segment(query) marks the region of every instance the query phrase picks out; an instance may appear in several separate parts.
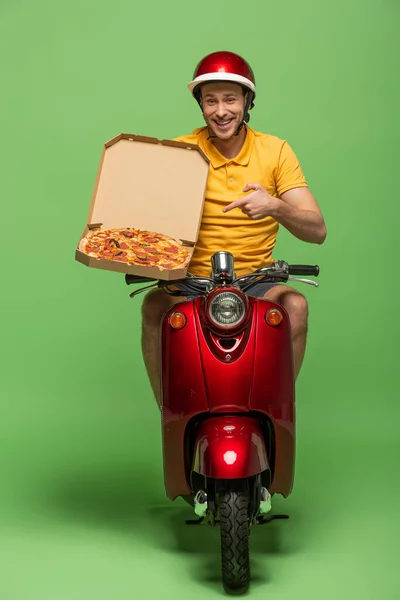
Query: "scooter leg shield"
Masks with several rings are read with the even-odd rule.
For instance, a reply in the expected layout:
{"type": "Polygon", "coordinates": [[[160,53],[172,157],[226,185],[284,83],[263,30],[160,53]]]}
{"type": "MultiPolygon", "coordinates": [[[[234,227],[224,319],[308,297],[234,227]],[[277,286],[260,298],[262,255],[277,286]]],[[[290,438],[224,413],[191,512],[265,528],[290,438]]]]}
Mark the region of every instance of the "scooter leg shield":
{"type": "Polygon", "coordinates": [[[263,434],[259,423],[253,418],[245,416],[222,416],[205,419],[199,426],[196,439],[192,470],[204,476],[219,479],[237,479],[250,477],[269,469],[269,463],[263,434]]]}

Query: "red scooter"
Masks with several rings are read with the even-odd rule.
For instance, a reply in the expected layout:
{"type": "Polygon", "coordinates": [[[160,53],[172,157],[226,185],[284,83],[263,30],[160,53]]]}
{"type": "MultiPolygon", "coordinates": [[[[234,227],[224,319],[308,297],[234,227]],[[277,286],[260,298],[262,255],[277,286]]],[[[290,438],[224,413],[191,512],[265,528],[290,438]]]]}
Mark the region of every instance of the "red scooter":
{"type": "MultiPolygon", "coordinates": [[[[248,589],[250,581],[249,535],[251,526],[266,523],[275,518],[289,518],[285,515],[266,516],[271,509],[271,495],[278,493],[287,498],[292,489],[295,459],[295,399],[293,358],[289,317],[281,305],[246,295],[253,285],[264,281],[285,282],[291,279],[318,286],[314,281],[292,276],[319,275],[319,266],[289,265],[282,260],[240,278],[235,277],[233,256],[227,252],[218,252],[211,257],[211,278],[200,278],[188,275],[184,281],[161,281],[133,292],[131,297],[158,285],[167,293],[186,296],[185,301],[175,305],[164,315],[161,332],[162,340],[162,394],[161,411],[164,471],[166,495],[173,501],[180,496],[192,503],[198,519],[186,522],[199,525],[204,520],[213,526],[219,525],[221,534],[222,580],[226,592],[242,593],[248,589]]],[[[125,275],[128,284],[154,280],[125,275]]]]}

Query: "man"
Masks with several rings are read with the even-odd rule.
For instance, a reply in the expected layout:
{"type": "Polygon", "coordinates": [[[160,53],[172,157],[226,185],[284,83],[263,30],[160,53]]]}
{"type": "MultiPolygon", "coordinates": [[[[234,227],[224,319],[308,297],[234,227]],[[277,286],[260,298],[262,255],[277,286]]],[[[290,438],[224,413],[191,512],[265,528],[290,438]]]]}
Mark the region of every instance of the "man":
{"type": "MultiPolygon", "coordinates": [[[[189,268],[190,274],[209,277],[211,255],[216,251],[229,250],[235,258],[235,273],[240,276],[274,262],[272,255],[279,226],[283,226],[299,239],[312,243],[322,244],[326,236],[326,227],[318,204],[308,187],[297,158],[287,142],[271,135],[256,132],[248,127],[249,111],[253,108],[256,91],[254,74],[249,64],[238,55],[230,52],[215,52],[205,57],[196,67],[193,79],[188,86],[201,108],[206,126],[175,140],[199,145],[210,160],[210,166],[204,208],[198,240],[189,268]]],[[[147,294],[143,304],[142,350],[149,378],[158,403],[160,403],[160,387],[159,366],[160,344],[159,333],[162,316],[174,303],[182,301],[182,297],[170,297],[160,289],[147,294]]],[[[279,303],[287,310],[291,323],[296,379],[305,354],[308,311],[305,296],[289,286],[281,284],[260,284],[248,293],[279,303]]]]}

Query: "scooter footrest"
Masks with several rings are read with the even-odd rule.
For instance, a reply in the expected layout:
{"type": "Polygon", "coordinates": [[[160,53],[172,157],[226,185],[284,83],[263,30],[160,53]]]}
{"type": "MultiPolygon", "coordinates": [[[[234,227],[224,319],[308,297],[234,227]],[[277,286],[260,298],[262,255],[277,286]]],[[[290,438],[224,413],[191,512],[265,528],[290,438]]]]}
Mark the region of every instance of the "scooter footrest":
{"type": "Polygon", "coordinates": [[[186,525],[198,525],[202,523],[204,519],[204,517],[200,517],[199,519],[191,520],[190,519],[185,521],[186,525]]]}
{"type": "Polygon", "coordinates": [[[259,525],[264,525],[276,519],[289,519],[289,515],[281,514],[274,514],[276,515],[271,515],[267,517],[261,516],[257,517],[257,521],[259,525]]]}

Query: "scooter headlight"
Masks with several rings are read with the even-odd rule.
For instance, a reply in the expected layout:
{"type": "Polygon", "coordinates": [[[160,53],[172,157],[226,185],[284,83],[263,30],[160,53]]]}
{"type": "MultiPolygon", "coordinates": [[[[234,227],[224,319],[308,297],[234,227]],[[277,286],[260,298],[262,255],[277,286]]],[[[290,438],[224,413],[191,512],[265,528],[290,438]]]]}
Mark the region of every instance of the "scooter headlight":
{"type": "Polygon", "coordinates": [[[208,314],[211,321],[218,326],[227,329],[235,327],[239,325],[244,320],[246,312],[246,308],[245,303],[239,295],[231,291],[217,293],[210,301],[208,307],[208,314]]]}

